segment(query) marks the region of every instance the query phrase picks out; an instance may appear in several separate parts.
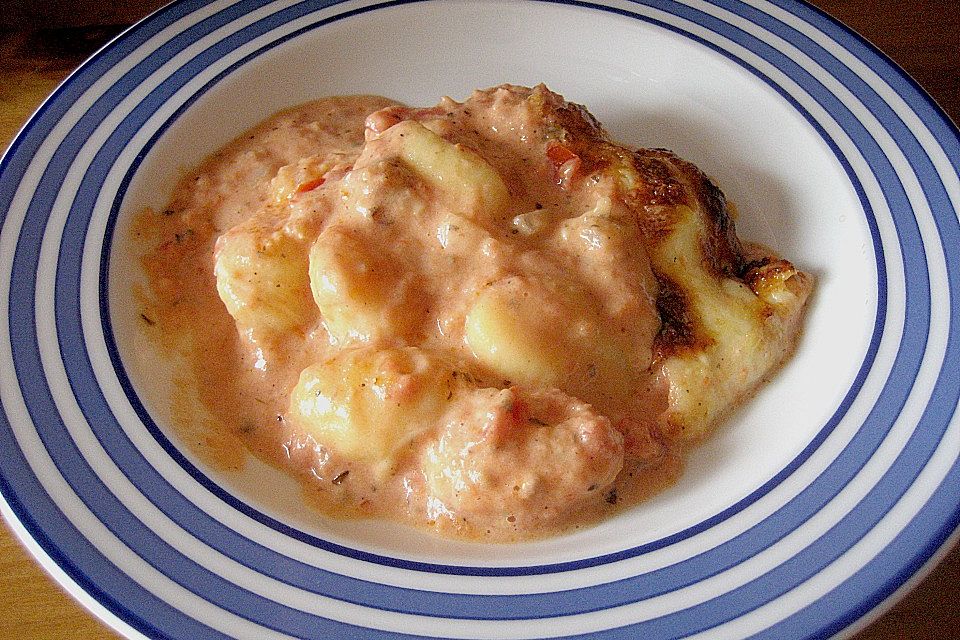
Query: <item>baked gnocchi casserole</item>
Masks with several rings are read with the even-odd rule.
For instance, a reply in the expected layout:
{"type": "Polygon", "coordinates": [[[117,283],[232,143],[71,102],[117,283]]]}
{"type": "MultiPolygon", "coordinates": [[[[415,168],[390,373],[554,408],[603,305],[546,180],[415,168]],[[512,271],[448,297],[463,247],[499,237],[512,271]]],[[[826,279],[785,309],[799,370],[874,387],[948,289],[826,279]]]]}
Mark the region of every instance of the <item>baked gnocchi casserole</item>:
{"type": "Polygon", "coordinates": [[[663,488],[679,474],[684,449],[702,438],[766,379],[794,348],[812,279],[767,249],[740,243],[724,193],[695,166],[662,149],[639,149],[617,144],[588,111],[543,87],[502,86],[474,92],[464,103],[445,98],[431,108],[411,108],[371,95],[331,97],[279,113],[225,147],[183,180],[166,210],[144,213],[136,229],[150,247],[143,260],[151,286],[142,295],[144,330],[189,362],[175,403],[185,440],[201,455],[223,466],[238,466],[249,451],[298,478],[310,503],[330,516],[387,518],[452,536],[507,541],[551,535],[590,524],[663,488]]]}

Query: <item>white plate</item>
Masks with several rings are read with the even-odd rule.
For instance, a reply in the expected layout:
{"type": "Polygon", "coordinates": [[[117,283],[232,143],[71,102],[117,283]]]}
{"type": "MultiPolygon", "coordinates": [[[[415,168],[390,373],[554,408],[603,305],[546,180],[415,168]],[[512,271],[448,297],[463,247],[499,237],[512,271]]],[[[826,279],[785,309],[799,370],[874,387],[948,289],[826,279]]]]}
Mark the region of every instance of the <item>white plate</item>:
{"type": "Polygon", "coordinates": [[[809,638],[843,634],[878,608],[946,545],[958,526],[959,375],[957,316],[960,268],[945,246],[958,247],[960,141],[956,131],[922,92],[869,46],[811,7],[786,0],[611,2],[199,2],[182,0],[145,20],[93,57],[48,100],[13,144],[0,166],[0,210],[5,211],[0,247],[0,477],[6,516],[45,566],[76,596],[130,638],[543,638],[809,638]],[[788,366],[708,442],[693,452],[681,482],[652,500],[588,531],[539,543],[499,546],[441,541],[387,524],[328,522],[305,510],[276,474],[257,465],[235,476],[208,469],[177,442],[165,409],[169,371],[138,338],[132,285],[140,276],[127,231],[132,212],[164,204],[178,176],[214,149],[277,109],[330,93],[380,93],[410,104],[431,105],[443,94],[463,99],[475,87],[542,82],[592,111],[624,143],[671,148],[709,172],[738,205],[740,236],[771,245],[819,279],[801,345],[788,366]]]}

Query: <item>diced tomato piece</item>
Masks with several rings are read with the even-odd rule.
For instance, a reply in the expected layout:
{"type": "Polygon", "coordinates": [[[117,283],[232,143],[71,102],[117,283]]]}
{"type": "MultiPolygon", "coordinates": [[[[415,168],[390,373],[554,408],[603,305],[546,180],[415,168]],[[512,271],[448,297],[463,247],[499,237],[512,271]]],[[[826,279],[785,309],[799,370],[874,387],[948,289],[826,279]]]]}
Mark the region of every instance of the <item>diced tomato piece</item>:
{"type": "Polygon", "coordinates": [[[546,154],[553,164],[555,169],[559,170],[562,165],[571,160],[579,158],[567,147],[561,143],[552,140],[547,147],[546,154]]]}
{"type": "Polygon", "coordinates": [[[556,183],[565,189],[569,187],[571,181],[576,175],[580,169],[581,163],[580,157],[563,144],[556,141],[552,141],[548,144],[546,154],[553,166],[554,172],[554,176],[556,183]]]}
{"type": "Polygon", "coordinates": [[[309,191],[314,189],[320,186],[325,182],[326,178],[327,177],[323,176],[299,184],[296,190],[297,193],[301,193],[309,191]]]}

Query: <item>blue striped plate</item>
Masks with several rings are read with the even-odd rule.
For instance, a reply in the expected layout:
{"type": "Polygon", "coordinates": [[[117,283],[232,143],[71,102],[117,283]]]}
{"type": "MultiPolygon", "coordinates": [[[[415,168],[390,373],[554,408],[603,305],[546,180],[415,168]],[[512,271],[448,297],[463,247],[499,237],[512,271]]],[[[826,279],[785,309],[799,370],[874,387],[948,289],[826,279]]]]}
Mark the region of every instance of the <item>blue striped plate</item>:
{"type": "Polygon", "coordinates": [[[949,547],[959,523],[960,355],[958,347],[960,148],[957,131],[922,91],[872,47],[807,5],[789,0],[419,1],[242,0],[236,3],[181,0],[147,18],[99,52],[64,83],[25,127],[0,164],[0,431],[2,512],[41,563],[89,608],[130,638],[574,638],[817,638],[849,634],[883,609],[949,547]],[[695,449],[678,484],[636,508],[588,530],[545,541],[499,546],[438,540],[385,523],[330,522],[304,509],[284,478],[255,464],[235,475],[209,468],[192,456],[169,427],[168,395],[176,364],[157,357],[138,333],[134,288],[140,276],[130,217],[146,206],[162,206],[182,172],[254,123],[283,107],[333,93],[378,93],[419,106],[502,82],[541,83],[586,106],[623,142],[672,149],[707,170],[738,205],[740,235],[773,247],[818,278],[800,347],[788,365],[705,444],[695,449]]]}

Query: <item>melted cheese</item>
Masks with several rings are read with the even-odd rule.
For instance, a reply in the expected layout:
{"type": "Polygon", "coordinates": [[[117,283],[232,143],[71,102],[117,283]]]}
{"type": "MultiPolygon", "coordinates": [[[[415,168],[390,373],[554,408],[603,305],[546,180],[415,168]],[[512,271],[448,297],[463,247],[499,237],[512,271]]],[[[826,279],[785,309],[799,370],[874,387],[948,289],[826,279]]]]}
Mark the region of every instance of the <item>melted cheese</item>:
{"type": "Polygon", "coordinates": [[[782,359],[792,344],[789,334],[802,301],[785,284],[790,277],[800,281],[806,277],[791,267],[777,279],[768,281],[758,294],[743,280],[719,276],[706,267],[708,261],[704,253],[704,239],[707,234],[702,215],[688,206],[677,207],[677,219],[671,233],[651,251],[651,258],[657,268],[681,288],[700,331],[703,344],[700,348],[681,350],[663,360],[662,369],[670,387],[670,406],[667,419],[681,429],[684,439],[693,440],[703,437],[716,423],[720,416],[731,409],[748,389],[753,389],[782,359]]]}

